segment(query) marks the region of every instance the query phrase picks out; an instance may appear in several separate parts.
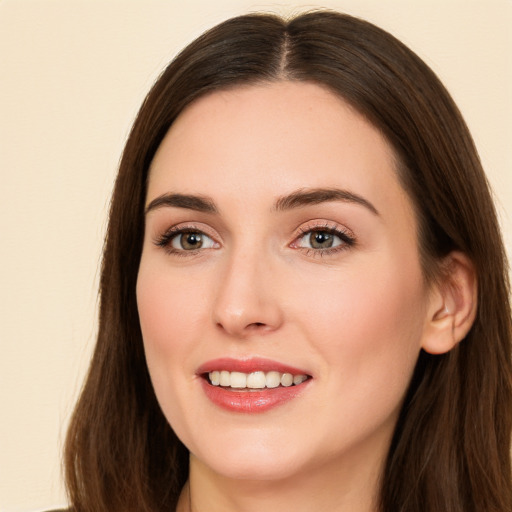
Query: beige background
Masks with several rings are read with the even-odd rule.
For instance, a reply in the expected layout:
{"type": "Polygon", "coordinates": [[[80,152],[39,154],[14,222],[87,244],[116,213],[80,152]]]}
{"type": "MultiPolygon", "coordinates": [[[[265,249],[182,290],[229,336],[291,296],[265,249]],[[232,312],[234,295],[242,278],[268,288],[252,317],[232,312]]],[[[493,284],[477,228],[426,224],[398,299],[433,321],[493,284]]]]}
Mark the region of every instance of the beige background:
{"type": "Polygon", "coordinates": [[[509,252],[512,246],[512,0],[348,0],[301,3],[222,0],[140,1],[0,0],[0,287],[0,512],[38,510],[66,503],[60,476],[60,450],[67,421],[88,361],[94,339],[97,278],[109,194],[124,141],[138,106],[153,80],[177,50],[212,25],[232,15],[256,9],[287,14],[318,5],[334,8],[369,19],[398,36],[430,64],[452,93],[467,120],[496,193],[509,252]]]}

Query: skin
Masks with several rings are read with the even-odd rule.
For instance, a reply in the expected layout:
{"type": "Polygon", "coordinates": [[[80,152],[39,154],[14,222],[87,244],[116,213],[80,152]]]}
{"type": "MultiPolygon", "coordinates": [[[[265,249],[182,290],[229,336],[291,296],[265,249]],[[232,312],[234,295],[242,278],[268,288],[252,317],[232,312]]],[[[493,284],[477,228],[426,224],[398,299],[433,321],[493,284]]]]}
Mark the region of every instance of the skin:
{"type": "Polygon", "coordinates": [[[171,426],[191,452],[190,478],[177,509],[216,512],[265,510],[269,507],[302,512],[314,510],[364,512],[373,511],[379,476],[401,404],[421,347],[433,343],[436,333],[431,324],[446,310],[442,296],[426,286],[420,263],[412,203],[398,181],[393,151],[380,133],[344,101],[316,84],[280,82],[212,93],[190,105],[170,128],[151,165],[146,205],[164,194],[177,193],[207,197],[216,205],[217,213],[198,211],[194,208],[160,205],[146,213],[146,230],[137,286],[137,300],[148,366],[158,400],[171,426]],[[312,379],[299,397],[264,413],[248,414],[226,411],[213,404],[203,392],[197,369],[202,363],[221,357],[239,358],[262,357],[307,370],[312,379]],[[276,200],[295,192],[320,188],[348,190],[373,206],[345,200],[333,200],[276,210],[276,200]],[[202,249],[183,250],[178,235],[164,247],[156,242],[175,225],[206,234],[202,249]],[[355,239],[353,244],[334,237],[336,248],[329,250],[308,247],[311,231],[325,231],[327,225],[355,239]]]}

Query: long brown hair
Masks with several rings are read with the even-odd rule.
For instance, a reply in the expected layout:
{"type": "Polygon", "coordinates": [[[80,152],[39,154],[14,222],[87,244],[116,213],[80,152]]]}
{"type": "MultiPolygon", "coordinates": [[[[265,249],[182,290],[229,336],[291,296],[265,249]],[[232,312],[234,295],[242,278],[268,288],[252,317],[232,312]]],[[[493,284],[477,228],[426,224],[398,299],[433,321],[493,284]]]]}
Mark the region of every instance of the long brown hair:
{"type": "Polygon", "coordinates": [[[151,511],[173,510],[188,473],[188,453],[163,416],[155,398],[146,367],[135,296],[136,281],[144,231],[144,207],[148,169],[157,148],[178,114],[191,102],[208,92],[240,85],[283,80],[307,81],[322,84],[348,101],[386,136],[399,161],[397,172],[416,209],[419,228],[418,240],[426,279],[437,278],[439,259],[454,249],[464,252],[473,262],[478,277],[479,305],[476,320],[465,340],[444,356],[421,353],[399,418],[382,475],[379,505],[380,512],[510,512],[512,508],[512,484],[509,453],[512,424],[511,383],[511,328],[506,260],[491,195],[473,141],[455,104],[436,76],[416,55],[388,33],[365,21],[333,12],[319,11],[307,13],[287,21],[272,15],[246,15],[226,21],[204,34],[179,54],[158,79],[140,109],[124,151],[113,196],[102,267],[99,335],[88,376],[69,428],[65,453],[66,475],[71,504],[76,512],[151,511]]]}

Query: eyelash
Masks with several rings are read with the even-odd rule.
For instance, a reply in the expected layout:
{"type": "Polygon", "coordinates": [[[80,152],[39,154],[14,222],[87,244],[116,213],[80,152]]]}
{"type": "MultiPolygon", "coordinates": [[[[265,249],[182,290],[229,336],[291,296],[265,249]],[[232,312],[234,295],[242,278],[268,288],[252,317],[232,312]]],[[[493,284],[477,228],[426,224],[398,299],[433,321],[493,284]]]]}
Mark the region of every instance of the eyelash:
{"type": "MultiPolygon", "coordinates": [[[[345,228],[326,223],[322,224],[308,225],[298,229],[299,233],[289,246],[295,249],[300,250],[308,256],[321,257],[332,255],[348,249],[352,247],[356,244],[356,239],[352,232],[345,228]],[[305,247],[301,247],[297,244],[308,235],[315,232],[318,233],[327,233],[335,236],[342,240],[340,244],[333,247],[321,249],[317,249],[305,247]]],[[[173,248],[171,244],[174,239],[181,235],[189,233],[195,233],[204,235],[217,243],[214,238],[195,226],[189,225],[187,226],[173,226],[154,240],[155,245],[164,249],[168,254],[181,257],[194,256],[204,249],[201,248],[189,250],[173,248]]]]}
{"type": "Polygon", "coordinates": [[[299,234],[294,240],[290,246],[303,251],[307,256],[320,257],[330,256],[349,249],[355,246],[356,242],[356,238],[352,232],[346,228],[333,224],[326,223],[316,224],[311,225],[301,226],[299,229],[299,234]],[[297,246],[296,244],[307,236],[315,232],[318,233],[326,233],[338,237],[342,242],[338,245],[333,247],[322,249],[317,249],[297,246]]]}
{"type": "Polygon", "coordinates": [[[215,241],[211,236],[204,232],[204,229],[200,229],[192,225],[186,226],[173,226],[161,235],[156,238],[154,244],[162,248],[170,255],[182,257],[192,256],[199,253],[202,249],[201,248],[193,250],[175,249],[171,244],[174,238],[187,233],[198,234],[202,234],[215,241]]]}

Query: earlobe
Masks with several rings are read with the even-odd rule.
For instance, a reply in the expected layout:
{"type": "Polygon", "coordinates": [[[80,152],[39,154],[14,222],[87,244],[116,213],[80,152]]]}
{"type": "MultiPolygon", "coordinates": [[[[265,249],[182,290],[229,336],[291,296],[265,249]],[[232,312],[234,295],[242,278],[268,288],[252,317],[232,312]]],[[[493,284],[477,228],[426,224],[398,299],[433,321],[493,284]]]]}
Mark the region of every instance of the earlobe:
{"type": "Polygon", "coordinates": [[[422,343],[422,349],[432,354],[441,354],[449,351],[467,335],[475,319],[477,307],[477,279],[474,265],[466,255],[457,251],[452,251],[443,261],[441,274],[438,280],[433,286],[431,291],[422,343]]]}

